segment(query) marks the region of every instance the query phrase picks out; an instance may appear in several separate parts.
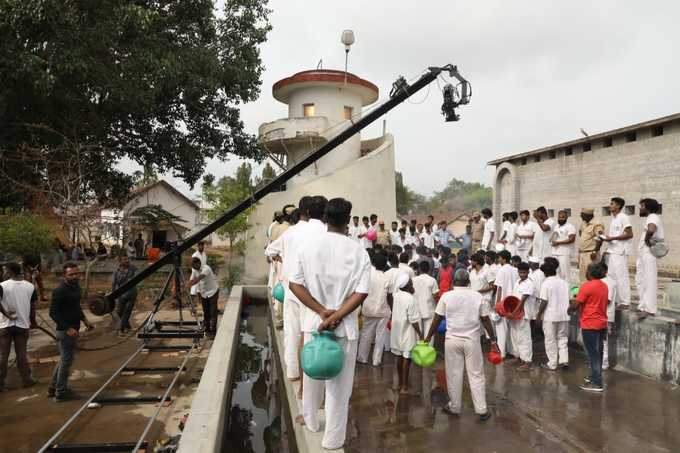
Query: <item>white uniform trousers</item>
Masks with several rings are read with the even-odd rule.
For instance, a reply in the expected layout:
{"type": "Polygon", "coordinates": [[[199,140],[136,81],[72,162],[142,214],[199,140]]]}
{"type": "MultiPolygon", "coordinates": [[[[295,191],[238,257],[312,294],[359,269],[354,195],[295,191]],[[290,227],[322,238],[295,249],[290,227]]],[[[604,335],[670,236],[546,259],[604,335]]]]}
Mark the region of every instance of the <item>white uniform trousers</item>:
{"type": "Polygon", "coordinates": [[[464,368],[466,368],[473,403],[476,414],[483,414],[487,412],[485,389],[485,378],[481,345],[479,339],[474,340],[462,337],[446,337],[445,342],[445,364],[448,392],[450,400],[449,409],[455,413],[460,413],[462,404],[463,376],[464,368]]]}
{"type": "Polygon", "coordinates": [[[639,310],[652,314],[656,314],[657,308],[657,293],[658,289],[657,272],[657,258],[651,254],[648,247],[644,247],[640,251],[637,259],[635,280],[639,295],[639,310]]]}
{"type": "Polygon", "coordinates": [[[532,362],[533,352],[530,325],[529,321],[525,319],[518,320],[508,320],[510,335],[514,349],[516,350],[520,359],[525,362],[532,362]]]}
{"type": "Polygon", "coordinates": [[[569,284],[571,284],[570,280],[571,276],[571,262],[570,255],[553,255],[554,258],[558,260],[559,264],[557,271],[558,276],[569,284]]]}
{"type": "Polygon", "coordinates": [[[506,244],[506,250],[508,250],[511,254],[513,256],[518,255],[518,253],[517,246],[513,244],[508,244],[510,243],[506,244]]]}
{"type": "MultiPolygon", "coordinates": [[[[384,351],[389,352],[391,351],[391,330],[386,328],[384,332],[384,334],[383,347],[384,351]]],[[[389,322],[389,317],[388,320],[389,322]]]]}
{"type": "MultiPolygon", "coordinates": [[[[337,338],[338,344],[342,347],[344,354],[344,361],[342,371],[334,378],[326,381],[310,379],[305,373],[303,377],[303,390],[302,409],[305,425],[311,432],[318,432],[320,428],[318,412],[325,394],[325,430],[321,446],[326,449],[334,449],[341,448],[345,442],[347,426],[349,402],[352,393],[358,344],[357,340],[348,340],[344,338],[337,338]]],[[[305,343],[312,340],[312,334],[305,331],[304,336],[305,343]]]]}
{"type": "Polygon", "coordinates": [[[508,321],[505,317],[500,317],[499,321],[494,321],[493,323],[496,334],[497,339],[497,343],[502,357],[505,358],[506,354],[515,354],[509,332],[508,321]]]}
{"type": "MultiPolygon", "coordinates": [[[[431,327],[433,321],[433,317],[429,318],[422,318],[421,321],[421,330],[423,337],[426,337],[431,327]]],[[[430,346],[434,346],[434,334],[432,338],[430,341],[430,346]]]]}
{"type": "Polygon", "coordinates": [[[529,251],[531,250],[529,249],[518,249],[517,252],[517,256],[518,254],[521,258],[523,262],[528,262],[528,259],[530,255],[529,251]]]}
{"type": "Polygon", "coordinates": [[[615,281],[616,287],[616,305],[630,305],[630,291],[629,272],[626,255],[607,254],[608,274],[615,281]]]}
{"type": "Polygon", "coordinates": [[[363,326],[360,335],[358,350],[357,360],[362,363],[368,363],[368,358],[371,351],[371,346],[374,342],[372,361],[373,366],[377,366],[381,365],[384,348],[385,333],[387,330],[387,324],[390,318],[386,317],[363,317],[363,326]]]}
{"type": "Polygon", "coordinates": [[[289,289],[286,289],[285,296],[285,300],[283,304],[283,326],[284,358],[286,365],[286,374],[289,379],[295,379],[299,378],[299,369],[298,346],[302,337],[301,326],[301,308],[300,303],[295,299],[289,289]]]}
{"type": "Polygon", "coordinates": [[[563,365],[568,364],[569,360],[568,351],[568,337],[569,321],[560,321],[556,322],[543,320],[542,325],[544,336],[544,341],[546,354],[548,359],[547,366],[551,369],[556,369],[558,365],[563,365]]]}

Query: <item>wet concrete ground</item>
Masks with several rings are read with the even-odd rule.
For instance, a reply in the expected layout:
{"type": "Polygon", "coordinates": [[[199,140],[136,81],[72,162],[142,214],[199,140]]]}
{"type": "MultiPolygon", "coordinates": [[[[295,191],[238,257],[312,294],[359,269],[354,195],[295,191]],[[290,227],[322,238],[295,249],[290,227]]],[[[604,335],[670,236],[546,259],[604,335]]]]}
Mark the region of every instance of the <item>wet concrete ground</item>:
{"type": "Polygon", "coordinates": [[[358,364],[350,410],[350,418],[345,450],[349,452],[436,452],[680,452],[680,388],[616,370],[605,371],[606,391],[602,394],[591,394],[578,389],[579,384],[588,373],[585,356],[579,351],[572,350],[570,370],[551,372],[537,367],[546,357],[540,351],[534,356],[535,368],[530,371],[519,371],[506,364],[495,366],[486,363],[487,401],[493,417],[485,423],[480,422],[474,412],[466,379],[463,398],[463,414],[459,417],[450,416],[441,410],[448,400],[445,385],[443,357],[431,369],[411,368],[411,389],[419,391],[420,396],[399,396],[392,389],[397,383],[394,356],[386,352],[382,367],[358,364]]]}
{"type": "MultiPolygon", "coordinates": [[[[80,351],[76,354],[69,385],[85,399],[78,401],[56,403],[45,395],[55,362],[31,363],[34,378],[39,379],[39,385],[23,390],[16,367],[9,368],[5,391],[0,394],[0,453],[27,453],[37,451],[84,402],[94,391],[98,389],[132,352],[139,348],[141,342],[134,337],[120,338],[116,336],[115,327],[110,326],[110,317],[99,318],[89,315],[97,327],[91,332],[82,332],[81,344],[94,349],[111,344],[115,346],[98,351],[80,351]]],[[[154,404],[140,405],[114,405],[86,411],[60,439],[66,443],[113,442],[135,442],[156,408],[154,404]]],[[[183,414],[189,412],[192,396],[201,374],[211,342],[205,340],[203,351],[192,356],[187,364],[187,371],[181,375],[172,394],[173,402],[167,409],[162,411],[152,428],[148,438],[152,440],[169,437],[179,432],[178,423],[183,414]]],[[[131,376],[122,376],[115,380],[102,396],[162,395],[173,377],[172,373],[139,373],[131,376]]],[[[169,351],[139,354],[130,365],[147,367],[179,365],[184,357],[181,353],[169,351]]],[[[58,357],[56,345],[48,336],[36,330],[29,341],[29,359],[58,357]]],[[[159,312],[159,319],[174,319],[177,312],[173,310],[159,312]]],[[[135,313],[134,325],[138,325],[147,313],[135,313]]],[[[185,344],[191,340],[170,340],[185,344]]]]}

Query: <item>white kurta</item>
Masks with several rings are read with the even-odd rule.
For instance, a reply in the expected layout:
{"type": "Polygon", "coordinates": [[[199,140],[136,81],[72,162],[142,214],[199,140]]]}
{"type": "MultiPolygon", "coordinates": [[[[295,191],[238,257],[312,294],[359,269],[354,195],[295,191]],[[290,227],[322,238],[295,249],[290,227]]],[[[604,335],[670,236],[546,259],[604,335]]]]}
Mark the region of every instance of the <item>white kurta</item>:
{"type": "Polygon", "coordinates": [[[613,327],[615,324],[615,311],[616,287],[615,282],[608,276],[601,280],[608,286],[608,304],[607,309],[608,327],[612,327],[609,331],[607,337],[604,341],[603,346],[603,352],[602,369],[608,369],[610,365],[609,360],[610,355],[608,339],[612,333],[613,327]]]}
{"type": "Polygon", "coordinates": [[[485,221],[484,226],[482,242],[481,246],[483,250],[492,250],[494,241],[490,241],[492,233],[495,233],[495,218],[491,217],[485,221]]]}
{"type": "Polygon", "coordinates": [[[643,219],[638,250],[638,256],[636,266],[636,285],[638,289],[640,301],[639,304],[639,310],[652,314],[656,314],[657,306],[658,277],[657,270],[657,258],[652,255],[649,248],[644,241],[650,224],[655,225],[657,229],[652,237],[652,241],[664,241],[665,235],[662,221],[660,216],[656,214],[650,214],[643,219]]]}
{"type": "Polygon", "coordinates": [[[360,335],[357,360],[362,363],[367,363],[372,344],[375,345],[373,351],[372,362],[375,367],[381,364],[384,345],[387,329],[387,324],[391,316],[391,312],[387,302],[387,295],[388,289],[391,283],[389,277],[384,272],[371,267],[371,272],[369,292],[367,297],[362,305],[363,325],[360,335]]]}
{"type": "Polygon", "coordinates": [[[546,307],[544,312],[542,325],[544,334],[544,341],[546,353],[548,359],[547,366],[551,369],[556,369],[558,365],[563,365],[568,364],[569,360],[568,347],[568,340],[569,316],[567,311],[569,306],[569,286],[566,281],[556,276],[550,276],[545,279],[541,287],[540,295],[540,299],[546,301],[546,307]]]}
{"type": "MultiPolygon", "coordinates": [[[[315,300],[328,309],[339,309],[350,295],[357,293],[368,294],[369,290],[371,264],[366,250],[346,236],[338,233],[325,232],[306,241],[299,250],[291,282],[305,286],[315,300]]],[[[315,432],[319,430],[318,411],[325,392],[325,430],[321,447],[328,449],[340,448],[344,444],[346,433],[349,401],[352,391],[357,351],[358,328],[357,309],[342,320],[334,332],[345,354],[343,368],[339,375],[332,379],[325,381],[315,380],[303,375],[303,414],[306,427],[315,432]]],[[[302,310],[302,329],[305,333],[305,342],[311,341],[311,332],[316,331],[321,322],[319,315],[303,305],[302,310]]]]}
{"type": "MultiPolygon", "coordinates": [[[[198,250],[192,254],[191,258],[199,258],[201,261],[201,266],[206,265],[207,263],[207,254],[204,252],[199,252],[198,250]]],[[[199,286],[195,285],[190,288],[190,295],[198,295],[198,287],[199,286]]],[[[198,276],[199,272],[192,268],[191,271],[191,277],[192,279],[198,276]]]]}
{"type": "MultiPolygon", "coordinates": [[[[517,238],[516,240],[517,254],[521,257],[523,261],[527,261],[532,248],[534,242],[533,239],[525,239],[517,238]]],[[[530,221],[523,223],[521,222],[517,225],[516,234],[522,236],[532,235],[536,236],[536,224],[530,221]]]]}
{"type": "Polygon", "coordinates": [[[399,289],[393,296],[393,300],[391,326],[391,350],[393,354],[406,358],[410,358],[411,351],[415,346],[418,339],[417,333],[412,324],[421,322],[421,318],[417,303],[412,294],[399,289]]]}
{"type": "MultiPolygon", "coordinates": [[[[518,247],[517,249],[518,242],[516,237],[518,225],[514,222],[509,222],[506,239],[507,243],[506,248],[513,256],[518,254],[518,247]]],[[[523,261],[527,261],[524,258],[523,261]]]]}
{"type": "MultiPolygon", "coordinates": [[[[431,326],[436,305],[435,298],[439,291],[439,287],[437,282],[434,278],[427,274],[420,274],[413,279],[414,295],[418,306],[422,321],[421,328],[424,336],[426,336],[431,326]]],[[[431,340],[431,346],[434,342],[434,339],[431,340]]]]}

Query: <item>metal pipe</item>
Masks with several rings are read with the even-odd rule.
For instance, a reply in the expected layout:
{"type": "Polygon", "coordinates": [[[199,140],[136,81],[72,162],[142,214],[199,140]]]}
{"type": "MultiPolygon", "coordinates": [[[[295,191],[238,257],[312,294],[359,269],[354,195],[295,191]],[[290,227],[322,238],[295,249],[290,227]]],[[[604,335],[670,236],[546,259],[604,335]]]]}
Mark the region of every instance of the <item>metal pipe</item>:
{"type": "Polygon", "coordinates": [[[106,296],[110,299],[116,299],[165,265],[170,264],[182,253],[253,205],[270,193],[280,187],[303,170],[347,140],[436,79],[443,69],[432,67],[412,85],[398,91],[385,103],[363,117],[305,158],[291,167],[266,185],[254,192],[250,198],[244,200],[217,218],[213,222],[186,239],[162,258],[152,264],[106,296]]]}
{"type": "Polygon", "coordinates": [[[167,399],[169,394],[186,365],[195,348],[188,351],[183,361],[173,379],[171,383],[162,397],[155,412],[148,422],[136,445],[132,451],[132,453],[137,453],[139,449],[145,443],[144,439],[147,435],[153,423],[159,414],[163,406],[164,401],[167,399]]]}
{"type": "Polygon", "coordinates": [[[52,445],[66,429],[97,397],[121,372],[146,346],[142,345],[119,367],[103,385],[81,406],[79,410],[74,413],[66,422],[41,448],[37,453],[42,453],[48,451],[52,445]]]}

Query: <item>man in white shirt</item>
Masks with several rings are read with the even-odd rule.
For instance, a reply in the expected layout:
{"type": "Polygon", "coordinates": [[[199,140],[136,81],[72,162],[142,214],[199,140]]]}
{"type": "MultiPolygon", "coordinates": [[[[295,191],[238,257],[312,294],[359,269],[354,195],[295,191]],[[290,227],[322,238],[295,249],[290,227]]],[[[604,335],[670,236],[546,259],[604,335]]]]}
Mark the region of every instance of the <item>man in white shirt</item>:
{"type": "Polygon", "coordinates": [[[513,288],[512,294],[518,298],[520,302],[508,318],[508,322],[513,346],[518,351],[520,363],[518,370],[525,371],[530,370],[533,357],[533,350],[530,325],[530,318],[525,309],[528,306],[530,312],[532,310],[531,306],[534,302],[534,288],[532,280],[528,278],[529,272],[529,265],[525,262],[520,262],[517,268],[518,278],[513,288]]]}
{"type": "Polygon", "coordinates": [[[430,341],[442,319],[446,319],[445,350],[445,362],[447,385],[450,401],[444,410],[451,414],[460,414],[461,406],[464,368],[467,368],[467,374],[474,407],[482,422],[490,418],[486,403],[484,366],[480,338],[480,320],[491,340],[492,349],[497,350],[496,339],[489,316],[489,306],[485,303],[481,294],[466,287],[471,283],[467,271],[460,269],[454,273],[453,282],[455,289],[442,295],[436,307],[434,319],[425,339],[430,341]]]}
{"type": "Polygon", "coordinates": [[[321,446],[326,449],[341,448],[345,441],[348,416],[348,406],[352,391],[357,352],[358,328],[358,314],[356,309],[363,303],[369,293],[371,264],[367,251],[345,236],[345,229],[350,217],[352,203],[341,198],[334,198],[327,203],[326,212],[328,231],[305,242],[299,251],[294,273],[290,281],[290,289],[304,306],[302,310],[302,327],[305,343],[312,340],[312,332],[333,329],[339,345],[344,351],[344,361],[342,371],[334,378],[324,381],[311,379],[305,374],[303,378],[302,419],[298,418],[296,422],[305,424],[310,431],[317,432],[320,428],[318,414],[325,393],[325,430],[321,446]]]}
{"type": "Polygon", "coordinates": [[[361,241],[360,243],[363,249],[373,249],[373,242],[367,238],[367,233],[370,229],[369,218],[366,216],[362,216],[362,224],[358,236],[361,241]]]}
{"type": "Polygon", "coordinates": [[[362,232],[362,226],[359,221],[359,216],[353,216],[352,222],[348,227],[348,236],[356,242],[361,242],[361,238],[359,236],[362,232]]]}
{"type": "Polygon", "coordinates": [[[402,247],[405,245],[401,242],[401,239],[398,228],[398,222],[394,221],[392,222],[391,223],[391,228],[389,232],[390,241],[391,245],[398,245],[402,247]]]}
{"type": "Polygon", "coordinates": [[[552,256],[552,248],[551,239],[555,226],[555,221],[551,218],[549,218],[548,213],[545,207],[542,206],[537,208],[534,215],[536,222],[536,234],[534,238],[534,250],[533,254],[538,257],[541,261],[547,257],[552,256]]]}
{"type": "Polygon", "coordinates": [[[412,280],[416,275],[414,270],[410,267],[408,263],[410,259],[409,253],[403,252],[399,256],[399,262],[398,269],[403,272],[407,274],[412,280]]]}
{"type": "MultiPolygon", "coordinates": [[[[430,264],[426,261],[421,261],[418,266],[419,270],[419,274],[413,279],[414,295],[418,305],[422,322],[422,332],[425,333],[429,331],[435,311],[435,300],[439,292],[439,287],[437,282],[433,277],[429,275],[430,269],[430,264]]],[[[430,345],[433,346],[433,339],[430,345]]]]}
{"type": "MultiPolygon", "coordinates": [[[[528,262],[530,268],[529,279],[531,279],[534,287],[534,294],[537,300],[540,297],[540,293],[541,287],[545,279],[545,275],[540,268],[540,261],[536,257],[530,256],[528,262]]],[[[536,320],[538,312],[540,307],[536,300],[532,307],[528,312],[525,306],[525,312],[527,312],[530,320],[536,320]]]]}
{"type": "Polygon", "coordinates": [[[196,271],[197,275],[190,280],[190,286],[197,286],[197,293],[201,298],[204,320],[204,325],[205,331],[208,337],[214,337],[216,333],[218,315],[217,310],[217,305],[219,294],[219,287],[214,273],[209,265],[205,264],[201,265],[201,258],[193,257],[191,263],[192,269],[196,271]]]}
{"type": "Polygon", "coordinates": [[[483,250],[491,250],[492,245],[495,237],[495,219],[493,218],[492,211],[488,208],[484,208],[481,212],[485,220],[481,248],[483,250]]]}
{"type": "Polygon", "coordinates": [[[299,301],[288,287],[291,276],[296,267],[296,258],[300,247],[312,237],[317,236],[326,231],[326,227],[322,220],[327,200],[322,196],[306,197],[301,198],[298,205],[299,221],[289,228],[266,248],[265,252],[273,261],[282,263],[280,274],[285,291],[283,306],[284,352],[287,378],[295,382],[300,376],[299,351],[302,346],[302,337],[300,307],[299,301]]]}
{"type": "MultiPolygon", "coordinates": [[[[510,263],[511,255],[506,249],[498,254],[499,266],[495,278],[494,284],[496,288],[496,295],[495,306],[508,296],[512,294],[515,284],[519,278],[517,270],[510,263]]],[[[513,355],[514,350],[512,341],[509,335],[507,319],[504,317],[499,317],[498,321],[494,322],[499,350],[504,359],[506,352],[513,355]]]]}
{"type": "Polygon", "coordinates": [[[655,316],[657,308],[657,290],[658,286],[657,263],[657,258],[651,253],[650,248],[654,243],[664,241],[665,237],[663,223],[659,214],[660,208],[659,204],[655,199],[645,198],[640,201],[639,206],[639,214],[643,222],[641,230],[638,256],[636,266],[636,285],[638,289],[640,301],[638,309],[640,310],[639,318],[643,319],[649,315],[655,316]]]}
{"type": "Polygon", "coordinates": [[[559,263],[558,274],[560,278],[569,283],[571,278],[571,256],[576,238],[576,228],[570,223],[568,223],[568,213],[564,210],[558,212],[558,223],[555,227],[551,242],[552,248],[552,256],[557,259],[559,263]]]}
{"type": "Polygon", "coordinates": [[[424,246],[429,249],[433,249],[435,246],[435,238],[434,234],[431,229],[431,224],[425,224],[425,230],[420,234],[420,238],[424,246]]]}
{"type": "Polygon", "coordinates": [[[9,278],[0,284],[0,392],[4,391],[4,385],[7,372],[7,366],[12,344],[14,344],[17,368],[21,376],[24,387],[29,387],[37,383],[32,377],[28,359],[27,346],[29,335],[29,329],[36,328],[37,324],[35,320],[35,306],[38,297],[34,285],[24,280],[20,265],[14,262],[4,265],[9,278]]]}
{"type": "Polygon", "coordinates": [[[610,275],[616,283],[616,291],[617,295],[616,306],[622,309],[627,309],[630,305],[630,294],[629,271],[627,257],[630,253],[631,244],[633,236],[632,226],[628,216],[621,211],[625,205],[625,200],[619,197],[613,197],[610,203],[610,211],[612,218],[609,229],[609,233],[602,240],[608,243],[606,254],[606,260],[610,275]]]}
{"type": "MultiPolygon", "coordinates": [[[[518,249],[517,230],[518,226],[517,224],[518,216],[517,212],[513,212],[508,213],[509,224],[507,229],[506,242],[506,249],[514,256],[518,254],[518,249]]],[[[524,258],[523,261],[527,261],[524,258]]]]}
{"type": "Polygon", "coordinates": [[[567,282],[556,275],[557,271],[552,262],[546,261],[540,268],[546,277],[540,289],[540,307],[537,319],[542,320],[545,349],[548,361],[540,367],[553,371],[558,367],[567,368],[569,363],[568,346],[569,323],[570,317],[568,313],[569,303],[569,286],[567,282]]]}
{"type": "MultiPolygon", "coordinates": [[[[198,258],[201,262],[201,266],[208,264],[207,259],[207,255],[204,250],[205,250],[205,241],[199,241],[197,244],[197,250],[192,254],[191,258],[198,258]]],[[[198,293],[198,286],[192,286],[190,289],[190,294],[194,300],[198,293]]],[[[190,278],[194,278],[198,276],[198,272],[192,268],[191,274],[190,278]]]]}
{"type": "Polygon", "coordinates": [[[501,232],[497,242],[504,245],[507,250],[508,234],[508,230],[510,225],[509,212],[504,212],[501,217],[502,221],[501,228],[501,232]]]}
{"type": "Polygon", "coordinates": [[[537,226],[535,223],[530,220],[530,214],[528,210],[522,210],[520,213],[516,231],[516,249],[517,253],[522,259],[522,261],[527,261],[532,249],[537,226]]]}
{"type": "Polygon", "coordinates": [[[372,362],[373,366],[381,366],[388,321],[392,315],[387,299],[388,289],[391,283],[389,277],[384,272],[387,266],[386,254],[380,253],[375,253],[372,258],[373,265],[370,271],[370,283],[369,292],[362,306],[361,310],[363,317],[363,326],[361,330],[358,347],[357,362],[367,365],[372,343],[374,343],[372,362]]]}

